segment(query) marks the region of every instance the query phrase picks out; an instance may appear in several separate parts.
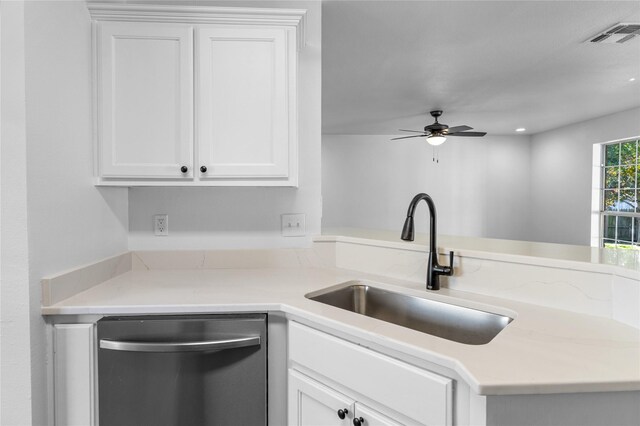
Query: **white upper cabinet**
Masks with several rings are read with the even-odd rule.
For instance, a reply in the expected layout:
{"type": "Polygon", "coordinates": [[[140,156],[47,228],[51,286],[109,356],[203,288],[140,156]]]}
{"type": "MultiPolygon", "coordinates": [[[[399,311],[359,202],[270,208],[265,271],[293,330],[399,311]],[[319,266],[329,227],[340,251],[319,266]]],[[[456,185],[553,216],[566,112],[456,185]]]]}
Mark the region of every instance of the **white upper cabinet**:
{"type": "Polygon", "coordinates": [[[304,10],[163,6],[88,3],[94,23],[96,146],[96,177],[98,185],[147,186],[298,186],[297,57],[303,31],[304,10]]]}
{"type": "Polygon", "coordinates": [[[189,27],[184,25],[105,22],[97,25],[97,43],[99,52],[98,85],[97,92],[99,155],[98,170],[102,178],[183,178],[192,176],[193,150],[193,100],[192,33],[189,27]]]}
{"type": "Polygon", "coordinates": [[[197,78],[196,91],[199,167],[206,167],[206,172],[201,174],[201,178],[224,179],[280,179],[295,184],[295,170],[290,160],[296,157],[295,133],[296,63],[289,59],[295,57],[295,43],[292,39],[296,32],[281,28],[254,28],[200,27],[197,31],[197,78]]]}

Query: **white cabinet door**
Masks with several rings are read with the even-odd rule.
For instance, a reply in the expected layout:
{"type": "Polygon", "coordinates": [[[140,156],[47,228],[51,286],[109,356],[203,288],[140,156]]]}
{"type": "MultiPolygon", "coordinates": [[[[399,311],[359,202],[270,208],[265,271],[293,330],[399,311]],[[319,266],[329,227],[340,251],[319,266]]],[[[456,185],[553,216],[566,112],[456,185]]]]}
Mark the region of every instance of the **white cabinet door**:
{"type": "Polygon", "coordinates": [[[262,27],[204,26],[197,29],[196,89],[198,172],[200,179],[228,180],[237,183],[243,180],[258,185],[266,181],[280,181],[282,185],[297,186],[296,81],[297,61],[296,57],[295,32],[291,29],[276,27],[262,27]],[[200,167],[206,167],[206,172],[201,172],[200,167]]]}
{"type": "Polygon", "coordinates": [[[361,420],[360,422],[362,426],[403,426],[403,423],[398,422],[383,414],[358,402],[357,402],[355,406],[355,417],[361,420]]]}
{"type": "Polygon", "coordinates": [[[192,178],[193,166],[193,28],[188,25],[176,24],[109,22],[96,23],[97,73],[98,165],[100,178],[192,178]]]}
{"type": "Polygon", "coordinates": [[[291,369],[289,373],[288,394],[289,426],[312,426],[351,425],[353,420],[354,404],[353,400],[291,369]],[[340,419],[339,410],[344,410],[344,418],[340,419]]]}

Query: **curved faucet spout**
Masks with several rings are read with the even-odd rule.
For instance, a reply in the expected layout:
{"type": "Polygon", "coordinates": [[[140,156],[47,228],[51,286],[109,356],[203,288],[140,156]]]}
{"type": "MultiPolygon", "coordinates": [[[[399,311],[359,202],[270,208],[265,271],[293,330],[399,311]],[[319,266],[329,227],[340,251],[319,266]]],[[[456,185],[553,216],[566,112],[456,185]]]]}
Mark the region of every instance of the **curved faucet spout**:
{"type": "Polygon", "coordinates": [[[412,200],[409,206],[406,219],[402,230],[401,239],[407,241],[413,241],[415,236],[414,221],[414,214],[418,203],[423,200],[427,203],[430,215],[430,244],[427,268],[427,280],[426,278],[427,289],[434,290],[439,290],[440,286],[439,279],[440,274],[449,276],[453,274],[453,252],[450,252],[450,266],[439,265],[438,258],[436,239],[437,234],[436,229],[437,220],[436,207],[431,197],[425,193],[418,193],[412,200]]]}
{"type": "Polygon", "coordinates": [[[410,203],[407,214],[407,217],[401,238],[406,241],[413,241],[415,233],[414,228],[414,222],[413,217],[417,206],[420,201],[423,200],[427,203],[429,209],[430,217],[430,252],[436,252],[436,227],[437,217],[435,205],[431,197],[425,193],[419,193],[414,197],[410,203]],[[405,228],[407,232],[405,236],[405,228]]]}

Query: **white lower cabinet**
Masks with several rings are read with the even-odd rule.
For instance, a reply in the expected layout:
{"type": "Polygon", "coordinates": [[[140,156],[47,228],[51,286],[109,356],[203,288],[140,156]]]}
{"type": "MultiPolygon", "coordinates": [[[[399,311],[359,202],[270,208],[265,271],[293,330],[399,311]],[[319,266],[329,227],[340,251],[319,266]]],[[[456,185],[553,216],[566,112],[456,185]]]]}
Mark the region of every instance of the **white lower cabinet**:
{"type": "Polygon", "coordinates": [[[53,391],[54,426],[90,426],[96,424],[95,364],[95,324],[54,324],[53,329],[53,391]]]}
{"type": "Polygon", "coordinates": [[[400,426],[401,424],[390,418],[363,404],[356,403],[355,415],[360,421],[360,425],[373,426],[400,426]]]}
{"type": "Polygon", "coordinates": [[[291,321],[289,328],[289,376],[288,405],[289,424],[298,426],[317,425],[391,426],[404,425],[451,425],[453,413],[452,406],[452,380],[300,324],[291,321]],[[346,409],[345,419],[340,418],[346,409]]]}
{"type": "Polygon", "coordinates": [[[324,385],[317,381],[294,370],[289,371],[289,424],[299,426],[319,426],[360,424],[364,426],[400,426],[401,424],[365,405],[324,385]]]}
{"type": "Polygon", "coordinates": [[[289,375],[288,401],[289,419],[289,424],[299,426],[313,426],[350,425],[353,417],[355,401],[294,370],[290,370],[289,375]]]}

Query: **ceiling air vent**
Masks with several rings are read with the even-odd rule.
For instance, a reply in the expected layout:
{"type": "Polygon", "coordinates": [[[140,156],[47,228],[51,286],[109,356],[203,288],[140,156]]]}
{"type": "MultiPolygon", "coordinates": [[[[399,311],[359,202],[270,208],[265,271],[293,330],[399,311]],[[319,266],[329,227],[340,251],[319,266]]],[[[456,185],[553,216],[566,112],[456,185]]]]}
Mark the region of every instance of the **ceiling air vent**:
{"type": "Polygon", "coordinates": [[[619,23],[590,38],[586,41],[594,43],[616,43],[621,44],[638,37],[640,37],[640,23],[619,23]]]}

